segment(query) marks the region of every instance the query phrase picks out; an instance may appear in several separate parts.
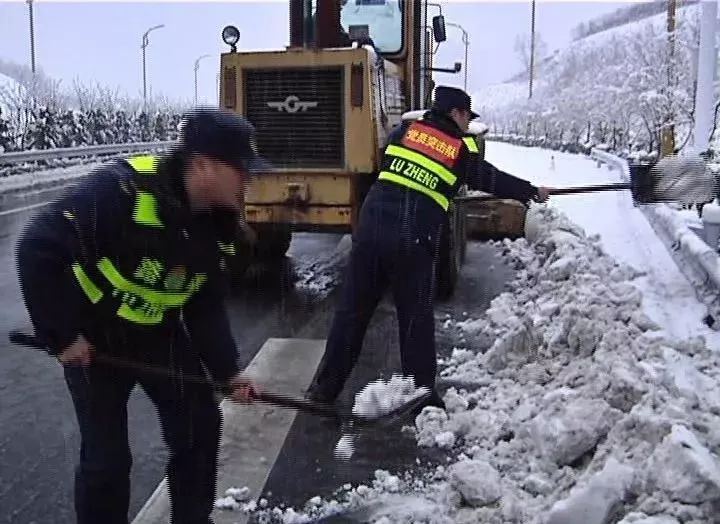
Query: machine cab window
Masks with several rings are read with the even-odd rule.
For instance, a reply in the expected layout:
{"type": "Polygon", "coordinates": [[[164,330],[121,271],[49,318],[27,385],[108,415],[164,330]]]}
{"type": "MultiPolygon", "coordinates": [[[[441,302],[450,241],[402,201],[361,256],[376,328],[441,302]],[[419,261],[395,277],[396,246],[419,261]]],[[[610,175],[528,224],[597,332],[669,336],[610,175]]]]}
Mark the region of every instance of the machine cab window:
{"type": "Polygon", "coordinates": [[[393,54],[401,51],[403,44],[403,23],[402,0],[341,0],[341,10],[340,21],[343,28],[351,37],[366,35],[372,39],[378,51],[382,53],[393,54]]]}

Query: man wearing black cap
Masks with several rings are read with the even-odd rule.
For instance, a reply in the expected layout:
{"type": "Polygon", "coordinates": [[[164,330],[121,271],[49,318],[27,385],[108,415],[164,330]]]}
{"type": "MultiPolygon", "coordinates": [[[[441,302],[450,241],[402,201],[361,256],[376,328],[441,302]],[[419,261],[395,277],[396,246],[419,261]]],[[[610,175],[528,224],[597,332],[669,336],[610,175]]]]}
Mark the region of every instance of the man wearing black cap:
{"type": "Polygon", "coordinates": [[[213,509],[221,419],[212,389],[183,381],[183,374],[201,375],[207,370],[214,380],[230,385],[232,400],[251,403],[254,385],[239,373],[236,348],[223,304],[223,269],[232,252],[247,176],[268,170],[270,165],[257,155],[253,127],[239,115],[214,109],[197,109],[185,117],[177,146],[166,157],[142,156],[106,163],[35,217],[18,242],[17,258],[22,294],[37,336],[62,363],[81,433],[80,461],[76,470],[75,505],[78,524],[127,524],[131,459],[127,428],[127,400],[136,383],[140,384],[157,409],[169,453],[168,474],[172,523],[208,524],[213,509]],[[137,363],[132,369],[111,366],[93,358],[96,352],[137,363]],[[145,372],[150,366],[168,371],[167,377],[145,372]]]}
{"type": "Polygon", "coordinates": [[[471,99],[463,90],[438,85],[433,106],[418,122],[407,121],[390,134],[378,179],[369,192],[362,208],[341,298],[328,338],[325,355],[316,379],[308,394],[309,399],[332,403],[340,393],[360,353],[368,324],[379,301],[388,287],[392,291],[397,310],[403,375],[414,377],[416,386],[429,388],[433,394],[426,405],[445,407],[435,388],[436,362],[433,306],[435,265],[439,255],[442,228],[448,225],[447,210],[459,187],[466,183],[472,189],[483,189],[503,198],[547,200],[548,188],[538,188],[479,161],[477,143],[467,132],[470,121],[478,116],[471,108],[471,99]]]}

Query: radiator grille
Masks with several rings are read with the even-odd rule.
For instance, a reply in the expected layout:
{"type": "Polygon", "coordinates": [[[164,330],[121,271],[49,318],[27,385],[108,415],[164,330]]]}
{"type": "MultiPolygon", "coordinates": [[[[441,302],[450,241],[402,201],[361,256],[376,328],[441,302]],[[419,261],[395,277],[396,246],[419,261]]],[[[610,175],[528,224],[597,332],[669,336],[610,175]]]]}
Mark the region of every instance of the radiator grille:
{"type": "Polygon", "coordinates": [[[290,68],[252,69],[244,71],[245,115],[256,126],[258,147],[261,153],[277,167],[327,168],[342,167],[344,163],[344,83],[342,67],[327,68],[290,68]]]}

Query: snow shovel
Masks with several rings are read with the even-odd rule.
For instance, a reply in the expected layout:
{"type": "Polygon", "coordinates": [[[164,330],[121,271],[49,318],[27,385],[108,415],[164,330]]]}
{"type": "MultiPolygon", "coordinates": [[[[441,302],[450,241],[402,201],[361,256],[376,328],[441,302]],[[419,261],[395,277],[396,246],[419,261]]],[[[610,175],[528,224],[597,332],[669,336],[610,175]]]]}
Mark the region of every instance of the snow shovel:
{"type": "MultiPolygon", "coordinates": [[[[254,399],[258,401],[278,406],[297,410],[333,419],[346,430],[365,428],[374,428],[392,425],[412,411],[429,397],[430,393],[417,397],[388,413],[375,417],[364,417],[352,414],[342,413],[333,406],[308,400],[265,391],[255,392],[254,399]]],[[[143,364],[101,353],[95,353],[93,358],[98,362],[112,366],[140,371],[171,378],[177,376],[183,380],[193,383],[211,386],[214,390],[226,395],[231,392],[226,385],[214,381],[207,377],[189,374],[184,374],[180,377],[167,368],[143,364]]],[[[9,338],[12,343],[41,350],[47,352],[48,348],[35,337],[19,331],[14,330],[9,332],[9,338]]]]}
{"type": "MultiPolygon", "coordinates": [[[[634,201],[638,204],[676,202],[688,204],[710,202],[718,196],[718,181],[700,156],[668,156],[653,164],[630,164],[629,169],[631,181],[626,183],[614,183],[556,188],[551,191],[550,195],[561,195],[608,191],[631,190],[634,201]]],[[[496,198],[491,195],[469,195],[455,198],[460,201],[478,201],[496,198]]]]}

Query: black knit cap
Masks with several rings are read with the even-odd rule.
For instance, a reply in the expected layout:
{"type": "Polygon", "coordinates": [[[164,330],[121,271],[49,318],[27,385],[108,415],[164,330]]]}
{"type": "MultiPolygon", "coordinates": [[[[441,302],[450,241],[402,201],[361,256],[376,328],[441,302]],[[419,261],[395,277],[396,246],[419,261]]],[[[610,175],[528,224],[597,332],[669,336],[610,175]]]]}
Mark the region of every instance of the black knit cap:
{"type": "Polygon", "coordinates": [[[270,171],[273,167],[268,161],[259,155],[257,148],[255,128],[247,119],[237,113],[214,107],[197,107],[184,115],[180,125],[180,134],[179,145],[181,150],[191,154],[195,153],[205,155],[247,172],[252,175],[270,171]]]}
{"type": "Polygon", "coordinates": [[[437,86],[435,90],[434,101],[432,108],[441,113],[448,113],[453,109],[458,109],[468,111],[471,115],[471,120],[480,116],[471,109],[471,97],[464,91],[458,88],[447,86],[437,86]]]}

